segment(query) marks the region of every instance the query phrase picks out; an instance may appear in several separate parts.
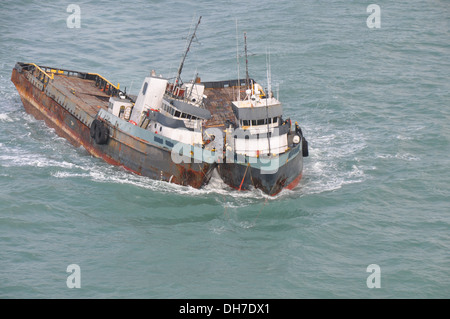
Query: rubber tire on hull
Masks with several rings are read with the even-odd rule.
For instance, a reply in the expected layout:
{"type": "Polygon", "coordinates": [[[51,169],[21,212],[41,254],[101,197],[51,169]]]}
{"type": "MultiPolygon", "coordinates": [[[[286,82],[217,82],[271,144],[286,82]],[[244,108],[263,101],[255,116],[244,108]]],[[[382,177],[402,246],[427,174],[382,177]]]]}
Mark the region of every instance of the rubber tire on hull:
{"type": "Polygon", "coordinates": [[[100,121],[96,119],[95,118],[91,124],[90,130],[90,134],[91,138],[94,138],[95,139],[96,130],[98,125],[100,122],[100,121]]]}
{"type": "Polygon", "coordinates": [[[107,126],[105,126],[103,122],[99,122],[96,127],[95,136],[95,142],[98,144],[106,144],[108,140],[109,136],[109,130],[107,126]]]}
{"type": "Polygon", "coordinates": [[[309,155],[308,144],[307,140],[303,137],[302,138],[302,153],[303,157],[308,157],[309,155]]]}
{"type": "Polygon", "coordinates": [[[96,119],[92,122],[90,129],[90,135],[94,140],[96,144],[106,144],[108,140],[109,136],[109,131],[108,127],[104,125],[104,123],[96,119]]]}

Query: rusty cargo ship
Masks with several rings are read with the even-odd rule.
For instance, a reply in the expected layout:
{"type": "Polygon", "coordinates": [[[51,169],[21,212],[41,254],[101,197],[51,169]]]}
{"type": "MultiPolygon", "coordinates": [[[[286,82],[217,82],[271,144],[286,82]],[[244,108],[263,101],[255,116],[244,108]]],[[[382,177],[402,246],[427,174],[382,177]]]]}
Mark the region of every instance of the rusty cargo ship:
{"type": "Polygon", "coordinates": [[[138,96],[129,96],[99,74],[82,72],[18,62],[13,69],[11,79],[18,91],[26,111],[45,123],[76,146],[82,146],[92,155],[103,159],[110,164],[122,166],[132,172],[155,179],[198,188],[208,183],[215,167],[225,183],[239,190],[258,188],[271,196],[286,188],[291,189],[297,185],[302,175],[303,157],[308,156],[307,143],[297,123],[292,129],[290,119],[283,120],[281,106],[275,98],[266,95],[256,82],[251,80],[253,89],[249,89],[244,80],[205,82],[195,81],[177,86],[154,74],[145,79],[138,96]]]}
{"type": "Polygon", "coordinates": [[[185,59],[195,35],[194,31],[173,83],[152,71],[144,80],[137,96],[131,96],[99,74],[69,70],[30,63],[17,62],[12,72],[11,80],[15,85],[23,103],[25,110],[54,129],[58,135],[64,137],[77,147],[82,146],[91,154],[111,164],[121,166],[136,174],[171,183],[199,188],[208,183],[215,168],[226,184],[238,190],[258,189],[270,195],[275,195],[285,188],[292,189],[298,184],[302,176],[303,158],[308,156],[308,144],[297,121],[294,126],[289,119],[283,119],[282,105],[272,94],[269,78],[266,89],[247,75],[244,79],[204,82],[197,76],[187,84],[182,82],[181,73],[185,59]]]}
{"type": "Polygon", "coordinates": [[[291,189],[297,185],[302,175],[303,157],[308,155],[307,144],[298,125],[292,128],[290,120],[283,120],[281,105],[274,97],[265,94],[261,87],[251,79],[251,89],[244,80],[202,82],[198,79],[179,86],[153,74],[145,79],[138,96],[129,96],[99,74],[89,73],[17,62],[13,70],[11,80],[15,84],[26,111],[45,123],[76,146],[82,146],[92,155],[103,159],[110,164],[121,166],[137,174],[164,181],[199,188],[208,183],[215,167],[225,183],[239,190],[258,188],[271,196],[286,188],[291,189]]]}

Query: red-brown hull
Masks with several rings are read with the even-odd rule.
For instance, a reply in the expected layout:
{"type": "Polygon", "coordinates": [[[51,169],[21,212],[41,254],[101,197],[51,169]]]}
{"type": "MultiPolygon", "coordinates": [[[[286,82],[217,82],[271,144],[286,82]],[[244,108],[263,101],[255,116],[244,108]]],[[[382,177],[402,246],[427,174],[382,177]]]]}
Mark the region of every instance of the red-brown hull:
{"type": "MultiPolygon", "coordinates": [[[[105,145],[96,144],[90,133],[90,128],[88,124],[92,122],[93,117],[79,115],[78,110],[74,111],[75,115],[70,112],[59,103],[60,97],[52,98],[44,86],[43,90],[36,81],[30,81],[30,75],[25,70],[21,72],[14,67],[11,79],[15,85],[23,103],[26,112],[33,115],[36,119],[45,121],[46,125],[54,129],[58,135],[65,138],[76,147],[82,146],[93,156],[101,158],[110,164],[121,166],[135,174],[147,176],[153,179],[162,180],[177,184],[199,188],[208,182],[212,172],[213,166],[207,163],[185,163],[177,164],[172,162],[170,151],[150,144],[143,140],[125,133],[114,127],[110,127],[111,136],[105,145]]],[[[60,99],[69,100],[70,96],[64,96],[60,99]]]]}

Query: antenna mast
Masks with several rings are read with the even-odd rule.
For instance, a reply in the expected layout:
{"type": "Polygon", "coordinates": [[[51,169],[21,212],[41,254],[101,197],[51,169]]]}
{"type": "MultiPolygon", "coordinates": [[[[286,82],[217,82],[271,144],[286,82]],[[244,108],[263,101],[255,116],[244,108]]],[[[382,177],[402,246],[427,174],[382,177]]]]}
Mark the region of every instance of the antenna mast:
{"type": "Polygon", "coordinates": [[[237,88],[238,86],[237,100],[240,101],[240,85],[241,87],[240,80],[240,71],[239,54],[239,48],[238,31],[238,22],[236,17],[236,48],[237,52],[236,56],[237,60],[237,67],[238,79],[238,83],[237,88]]]}
{"type": "Polygon", "coordinates": [[[265,100],[266,102],[266,112],[267,132],[267,138],[268,142],[269,154],[271,153],[271,148],[270,139],[271,135],[269,121],[269,114],[268,99],[272,97],[271,90],[271,75],[270,56],[270,51],[269,54],[268,58],[267,56],[267,48],[266,50],[266,54],[267,74],[267,91],[265,100]]]}
{"type": "Polygon", "coordinates": [[[268,92],[267,93],[267,97],[270,98],[272,97],[272,92],[271,75],[271,71],[270,54],[270,49],[267,57],[267,48],[266,50],[266,54],[267,72],[267,88],[268,92]]]}
{"type": "Polygon", "coordinates": [[[189,41],[189,43],[181,61],[177,74],[174,87],[179,84],[181,74],[185,60],[190,49],[190,47],[195,37],[196,32],[199,25],[201,21],[202,16],[200,16],[196,26],[195,27],[194,31],[189,41]]]}
{"type": "Polygon", "coordinates": [[[249,87],[249,81],[248,66],[248,62],[247,45],[247,39],[246,32],[244,32],[244,40],[245,50],[246,66],[246,85],[248,89],[249,87]]]}

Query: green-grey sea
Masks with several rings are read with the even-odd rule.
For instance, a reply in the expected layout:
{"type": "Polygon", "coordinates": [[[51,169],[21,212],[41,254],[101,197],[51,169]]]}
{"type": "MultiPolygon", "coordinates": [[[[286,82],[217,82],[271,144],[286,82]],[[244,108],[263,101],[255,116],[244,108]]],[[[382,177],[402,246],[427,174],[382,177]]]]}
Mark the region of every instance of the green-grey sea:
{"type": "Polygon", "coordinates": [[[318,0],[292,1],[189,1],[1,0],[0,5],[0,298],[324,298],[450,298],[450,4],[449,0],[371,1],[318,0]],[[198,75],[205,81],[235,79],[245,74],[244,31],[247,35],[249,75],[265,84],[269,58],[273,90],[283,104],[285,116],[299,122],[309,143],[309,157],[304,160],[303,178],[297,187],[270,198],[257,190],[242,192],[229,188],[216,176],[202,189],[178,186],[138,176],[89,155],[83,148],[76,148],[26,111],[10,78],[13,67],[19,61],[100,74],[135,95],[152,69],[166,77],[174,77],[185,48],[187,36],[200,15],[202,19],[181,76],[186,82],[198,75]],[[67,267],[78,264],[78,271],[67,267]],[[76,281],[80,287],[69,288],[76,281]]]}

